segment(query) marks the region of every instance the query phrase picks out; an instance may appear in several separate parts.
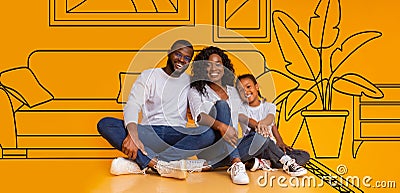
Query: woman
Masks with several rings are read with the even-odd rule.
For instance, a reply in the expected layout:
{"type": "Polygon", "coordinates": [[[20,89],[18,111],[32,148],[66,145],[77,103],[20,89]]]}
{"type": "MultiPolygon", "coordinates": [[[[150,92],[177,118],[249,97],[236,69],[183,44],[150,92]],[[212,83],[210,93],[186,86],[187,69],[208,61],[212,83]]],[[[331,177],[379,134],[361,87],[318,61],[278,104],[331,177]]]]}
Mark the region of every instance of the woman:
{"type": "Polygon", "coordinates": [[[197,125],[203,125],[211,127],[215,132],[217,140],[212,147],[208,148],[198,155],[199,158],[206,159],[211,165],[211,169],[219,167],[231,165],[228,171],[234,184],[249,184],[249,179],[242,161],[246,161],[260,155],[266,149],[265,140],[261,135],[251,132],[239,142],[237,133],[238,123],[238,114],[242,103],[239,94],[234,86],[235,78],[233,65],[224,51],[216,47],[211,46],[205,48],[196,55],[192,67],[192,75],[189,94],[188,96],[191,113],[197,125]]]}

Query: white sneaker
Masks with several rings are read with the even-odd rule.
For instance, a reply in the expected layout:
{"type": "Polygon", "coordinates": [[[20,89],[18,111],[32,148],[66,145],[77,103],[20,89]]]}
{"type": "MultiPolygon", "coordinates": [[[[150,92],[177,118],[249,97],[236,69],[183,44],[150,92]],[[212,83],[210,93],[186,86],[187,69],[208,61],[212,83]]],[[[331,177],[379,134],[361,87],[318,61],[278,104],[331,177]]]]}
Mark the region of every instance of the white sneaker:
{"type": "Polygon", "coordinates": [[[186,179],[187,177],[187,173],[186,160],[174,161],[167,162],[159,160],[158,160],[156,165],[155,168],[160,175],[164,177],[169,177],[179,179],[186,179]]]}
{"type": "Polygon", "coordinates": [[[270,160],[255,158],[254,159],[254,165],[250,168],[251,169],[249,170],[253,172],[257,170],[272,171],[276,171],[276,169],[271,168],[271,164],[270,160]]]}
{"type": "Polygon", "coordinates": [[[120,157],[116,158],[115,158],[112,162],[110,170],[110,173],[114,175],[131,174],[144,174],[144,170],[142,171],[138,165],[134,161],[120,157]]]}
{"type": "Polygon", "coordinates": [[[191,172],[201,172],[203,168],[207,168],[209,166],[205,166],[206,160],[202,159],[198,159],[196,160],[185,160],[186,162],[186,166],[188,171],[191,172]]]}
{"type": "Polygon", "coordinates": [[[283,164],[283,170],[290,175],[296,177],[305,175],[307,172],[307,170],[301,166],[296,163],[294,159],[292,159],[283,164]]]}
{"type": "Polygon", "coordinates": [[[229,168],[228,168],[227,172],[230,173],[231,177],[233,183],[238,184],[249,184],[249,178],[246,172],[245,165],[241,162],[236,162],[229,168]]]}

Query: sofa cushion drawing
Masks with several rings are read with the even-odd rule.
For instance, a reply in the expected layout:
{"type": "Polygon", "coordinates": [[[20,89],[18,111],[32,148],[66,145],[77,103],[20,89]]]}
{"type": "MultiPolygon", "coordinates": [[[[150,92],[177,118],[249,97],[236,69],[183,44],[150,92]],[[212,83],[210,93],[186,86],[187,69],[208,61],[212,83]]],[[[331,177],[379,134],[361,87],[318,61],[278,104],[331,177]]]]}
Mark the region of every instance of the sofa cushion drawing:
{"type": "MultiPolygon", "coordinates": [[[[0,158],[111,158],[122,154],[109,145],[97,132],[97,123],[101,118],[110,116],[119,118],[123,117],[123,104],[135,79],[145,69],[165,66],[167,50],[35,50],[27,58],[27,65],[1,72],[0,77],[0,135],[0,158]]],[[[265,57],[258,50],[228,50],[235,67],[243,68],[250,67],[248,71],[265,69],[265,57]]]]}

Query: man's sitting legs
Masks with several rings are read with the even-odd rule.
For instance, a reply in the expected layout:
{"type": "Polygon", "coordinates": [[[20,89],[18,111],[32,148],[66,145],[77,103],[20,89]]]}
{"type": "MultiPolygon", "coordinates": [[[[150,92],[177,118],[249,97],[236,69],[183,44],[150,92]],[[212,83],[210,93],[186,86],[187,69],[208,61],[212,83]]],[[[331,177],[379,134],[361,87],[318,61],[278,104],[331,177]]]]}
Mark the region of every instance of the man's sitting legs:
{"type": "MultiPolygon", "coordinates": [[[[188,176],[184,173],[188,170],[195,170],[198,165],[187,161],[173,161],[178,160],[185,159],[194,155],[201,151],[201,149],[206,147],[213,143],[215,138],[214,133],[211,129],[207,128],[188,129],[180,127],[160,126],[148,126],[138,125],[138,134],[145,147],[147,154],[146,156],[139,150],[137,153],[135,160],[136,163],[132,164],[130,160],[124,160],[120,159],[114,160],[112,166],[117,167],[125,167],[136,168],[134,164],[138,164],[140,170],[136,169],[132,173],[141,173],[145,168],[150,167],[155,168],[162,176],[169,177],[181,178],[188,176]],[[159,159],[163,161],[158,161],[159,159]]],[[[122,143],[128,135],[127,131],[122,120],[114,118],[105,118],[98,122],[98,131],[112,146],[121,151],[122,151],[122,143]]]]}

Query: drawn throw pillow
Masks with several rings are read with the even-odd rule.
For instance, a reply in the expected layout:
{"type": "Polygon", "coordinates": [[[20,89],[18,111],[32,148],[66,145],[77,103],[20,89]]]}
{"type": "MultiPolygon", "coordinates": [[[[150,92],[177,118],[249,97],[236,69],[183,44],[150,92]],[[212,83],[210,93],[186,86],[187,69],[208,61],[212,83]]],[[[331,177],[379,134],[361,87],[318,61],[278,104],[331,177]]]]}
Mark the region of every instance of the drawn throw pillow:
{"type": "Polygon", "coordinates": [[[43,104],[55,98],[45,87],[43,87],[34,74],[30,69],[26,67],[21,68],[17,68],[13,69],[0,73],[0,84],[13,96],[29,107],[31,108],[40,104],[43,104]]]}
{"type": "Polygon", "coordinates": [[[124,104],[127,102],[131,88],[132,88],[133,84],[136,80],[140,73],[132,72],[120,72],[119,75],[120,87],[119,92],[117,98],[117,103],[121,103],[124,104]]]}

